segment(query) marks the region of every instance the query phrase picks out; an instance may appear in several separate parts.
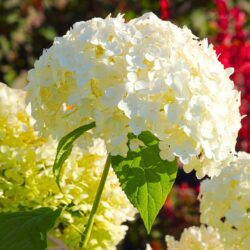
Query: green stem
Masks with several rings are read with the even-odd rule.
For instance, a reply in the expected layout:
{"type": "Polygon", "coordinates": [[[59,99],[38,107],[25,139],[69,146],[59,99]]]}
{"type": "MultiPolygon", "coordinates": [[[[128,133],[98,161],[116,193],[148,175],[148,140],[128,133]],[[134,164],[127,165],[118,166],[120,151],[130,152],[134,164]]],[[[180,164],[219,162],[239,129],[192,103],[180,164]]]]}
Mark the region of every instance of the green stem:
{"type": "Polygon", "coordinates": [[[85,229],[82,235],[82,239],[80,243],[80,248],[86,249],[91,233],[95,217],[98,208],[99,202],[100,204],[101,197],[104,187],[108,174],[110,167],[110,155],[108,155],[102,175],[97,191],[94,201],[89,218],[85,229]]]}

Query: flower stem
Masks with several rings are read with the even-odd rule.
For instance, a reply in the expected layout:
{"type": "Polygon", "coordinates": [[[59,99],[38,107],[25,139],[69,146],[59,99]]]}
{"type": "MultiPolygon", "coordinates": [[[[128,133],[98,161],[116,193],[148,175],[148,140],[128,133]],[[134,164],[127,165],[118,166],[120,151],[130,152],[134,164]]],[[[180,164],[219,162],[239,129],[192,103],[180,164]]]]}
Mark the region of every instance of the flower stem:
{"type": "Polygon", "coordinates": [[[82,238],[80,244],[80,248],[86,249],[91,233],[93,227],[95,216],[98,208],[99,202],[100,204],[101,197],[104,187],[108,174],[110,167],[110,155],[108,155],[104,168],[102,175],[97,191],[92,208],[90,214],[86,227],[82,235],[82,238]]]}

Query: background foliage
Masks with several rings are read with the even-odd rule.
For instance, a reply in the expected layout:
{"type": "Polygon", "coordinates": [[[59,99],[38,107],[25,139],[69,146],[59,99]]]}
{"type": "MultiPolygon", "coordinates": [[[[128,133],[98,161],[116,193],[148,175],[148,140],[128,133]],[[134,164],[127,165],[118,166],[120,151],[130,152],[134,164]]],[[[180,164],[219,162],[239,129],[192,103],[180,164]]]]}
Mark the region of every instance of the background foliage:
{"type": "MultiPolygon", "coordinates": [[[[150,10],[164,19],[169,19],[180,26],[187,25],[198,37],[208,37],[215,45],[222,62],[226,67],[233,66],[236,71],[233,77],[236,85],[242,92],[242,100],[241,113],[247,116],[243,119],[242,126],[239,136],[237,148],[250,152],[250,34],[249,30],[250,20],[250,1],[246,0],[177,0],[173,1],[159,0],[82,0],[0,0],[0,81],[19,88],[25,86],[27,77],[27,71],[33,67],[34,62],[41,54],[43,49],[51,45],[55,36],[62,36],[75,22],[99,16],[104,17],[110,14],[125,13],[125,18],[130,19],[150,10]]],[[[146,242],[150,241],[154,250],[165,249],[164,236],[170,234],[178,238],[184,227],[199,224],[199,205],[197,201],[199,190],[199,183],[193,175],[185,175],[180,169],[177,179],[176,184],[157,219],[150,236],[148,237],[140,219],[131,224],[125,240],[120,245],[119,249],[145,249],[146,242]]]]}

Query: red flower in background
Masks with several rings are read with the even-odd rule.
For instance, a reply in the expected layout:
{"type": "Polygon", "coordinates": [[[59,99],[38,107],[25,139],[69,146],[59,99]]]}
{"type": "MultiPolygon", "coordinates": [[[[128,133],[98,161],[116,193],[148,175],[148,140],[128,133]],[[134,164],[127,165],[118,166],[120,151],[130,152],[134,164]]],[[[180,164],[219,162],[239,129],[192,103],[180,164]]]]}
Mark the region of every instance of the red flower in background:
{"type": "Polygon", "coordinates": [[[169,6],[169,2],[166,0],[160,0],[160,7],[161,19],[165,20],[169,19],[169,12],[168,10],[169,6]]]}
{"type": "Polygon", "coordinates": [[[240,109],[241,114],[246,117],[242,120],[242,126],[239,132],[238,140],[237,145],[237,150],[241,150],[245,151],[250,152],[250,48],[249,33],[244,32],[244,27],[246,20],[246,15],[237,5],[230,9],[228,6],[228,1],[224,0],[215,0],[217,7],[217,11],[218,15],[217,24],[218,33],[214,39],[210,39],[216,44],[215,47],[216,51],[219,56],[219,60],[224,64],[225,68],[230,67],[234,67],[235,71],[231,77],[234,82],[236,87],[240,90],[242,94],[241,98],[242,102],[240,109]]]}

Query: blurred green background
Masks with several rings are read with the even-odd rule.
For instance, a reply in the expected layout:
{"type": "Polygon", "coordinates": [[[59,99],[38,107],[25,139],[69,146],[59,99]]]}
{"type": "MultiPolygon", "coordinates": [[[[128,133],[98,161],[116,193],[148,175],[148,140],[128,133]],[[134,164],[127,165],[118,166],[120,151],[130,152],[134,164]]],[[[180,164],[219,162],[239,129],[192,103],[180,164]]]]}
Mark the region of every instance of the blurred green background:
{"type": "MultiPolygon", "coordinates": [[[[140,1],[132,0],[51,0],[0,0],[0,81],[17,88],[21,88],[27,84],[27,71],[32,68],[35,61],[42,53],[43,49],[50,47],[55,36],[62,36],[75,22],[89,19],[93,17],[105,17],[111,13],[114,17],[119,13],[124,13],[127,20],[138,16],[149,11],[153,12],[160,17],[161,15],[160,4],[160,0],[142,0],[140,1]]],[[[178,237],[184,228],[193,225],[199,225],[199,204],[197,200],[199,185],[193,174],[189,175],[185,175],[180,170],[176,184],[157,219],[151,234],[148,237],[140,219],[138,219],[134,222],[129,224],[129,230],[125,239],[120,245],[119,249],[124,250],[145,249],[146,242],[150,242],[153,249],[158,250],[165,249],[164,236],[170,234],[178,237]]],[[[218,27],[216,21],[218,17],[214,0],[176,0],[174,1],[169,1],[169,19],[173,22],[181,26],[186,25],[199,37],[212,37],[216,36],[218,27]]],[[[237,1],[228,1],[229,6],[237,5],[246,15],[246,21],[245,25],[249,27],[250,15],[250,0],[239,0],[237,1]]]]}

